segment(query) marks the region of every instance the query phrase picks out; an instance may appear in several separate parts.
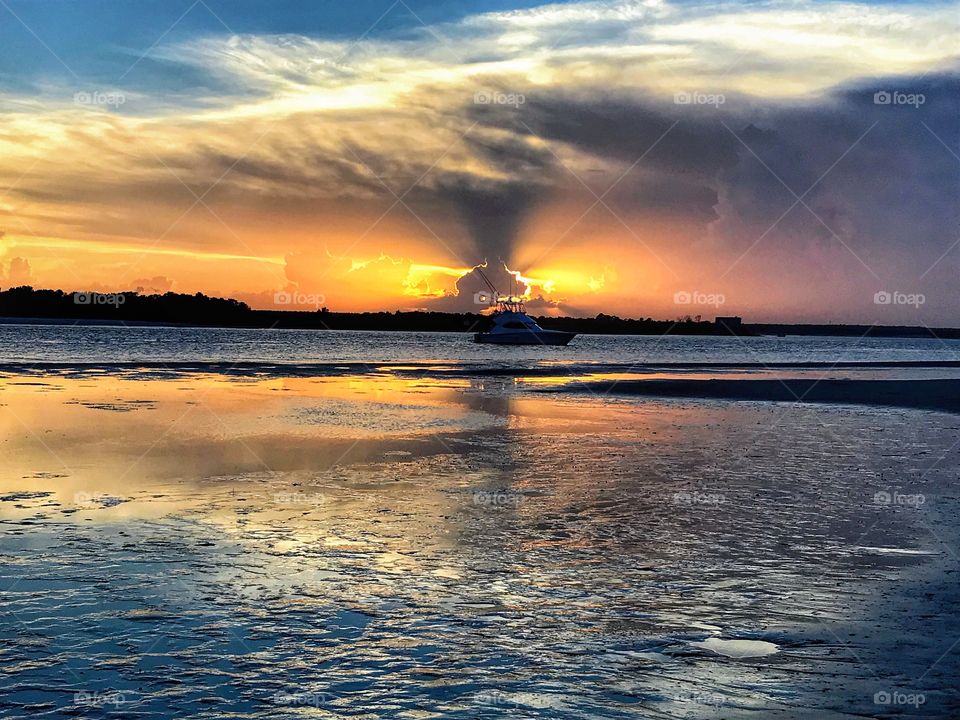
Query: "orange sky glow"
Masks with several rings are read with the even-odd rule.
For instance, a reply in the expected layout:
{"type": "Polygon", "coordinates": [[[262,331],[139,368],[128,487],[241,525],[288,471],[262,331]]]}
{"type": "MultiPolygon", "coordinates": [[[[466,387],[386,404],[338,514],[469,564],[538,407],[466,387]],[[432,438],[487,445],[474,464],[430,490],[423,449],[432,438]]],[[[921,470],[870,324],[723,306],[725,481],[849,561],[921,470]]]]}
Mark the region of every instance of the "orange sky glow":
{"type": "Polygon", "coordinates": [[[501,291],[524,293],[538,313],[646,317],[741,314],[754,320],[863,320],[878,289],[927,290],[934,321],[952,315],[955,301],[937,292],[958,267],[946,225],[948,198],[956,169],[932,135],[949,112],[931,96],[919,115],[895,114],[872,103],[873,77],[953,77],[957,51],[950,40],[957,21],[946,5],[779,4],[700,8],[653,2],[573,3],[474,15],[437,23],[401,38],[383,34],[352,42],[289,34],[209,32],[163,40],[112,85],[45,76],[31,91],[7,93],[0,115],[0,284],[81,290],[204,293],[241,299],[256,308],[277,308],[277,293],[295,293],[339,311],[414,309],[478,310],[471,296],[484,288],[471,269],[486,262],[501,291]],[[159,63],[208,78],[192,90],[160,91],[145,66],[159,63]],[[931,160],[885,169],[880,163],[908,123],[911,141],[931,160]],[[900,177],[913,195],[884,195],[883,178],[900,177]],[[914,252],[902,240],[905,227],[914,233],[914,252]],[[937,218],[927,227],[909,215],[937,218]]]}

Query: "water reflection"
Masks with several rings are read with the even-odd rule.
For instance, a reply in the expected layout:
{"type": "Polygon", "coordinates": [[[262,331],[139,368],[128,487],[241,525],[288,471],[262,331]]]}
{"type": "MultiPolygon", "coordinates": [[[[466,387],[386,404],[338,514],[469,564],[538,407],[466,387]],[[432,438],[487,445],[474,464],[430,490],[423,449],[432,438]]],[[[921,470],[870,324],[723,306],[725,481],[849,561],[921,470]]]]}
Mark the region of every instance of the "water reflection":
{"type": "MultiPolygon", "coordinates": [[[[542,396],[507,378],[403,378],[391,374],[313,378],[247,377],[188,374],[143,380],[105,375],[0,381],[0,524],[4,564],[0,584],[5,649],[0,712],[83,711],[75,693],[119,693],[129,713],[288,716],[500,716],[586,717],[740,716],[760,708],[829,713],[868,712],[891,636],[908,631],[895,599],[875,608],[875,589],[931,555],[859,552],[864,546],[935,552],[936,540],[918,525],[918,515],[875,506],[873,496],[893,476],[932,496],[950,471],[929,461],[948,449],[957,428],[951,416],[873,409],[803,408],[785,415],[773,406],[542,396]],[[854,663],[830,633],[869,614],[878,634],[852,641],[872,670],[854,663]],[[827,632],[823,617],[843,626],[827,632]]],[[[946,661],[927,677],[933,683],[955,667],[946,661]]]]}

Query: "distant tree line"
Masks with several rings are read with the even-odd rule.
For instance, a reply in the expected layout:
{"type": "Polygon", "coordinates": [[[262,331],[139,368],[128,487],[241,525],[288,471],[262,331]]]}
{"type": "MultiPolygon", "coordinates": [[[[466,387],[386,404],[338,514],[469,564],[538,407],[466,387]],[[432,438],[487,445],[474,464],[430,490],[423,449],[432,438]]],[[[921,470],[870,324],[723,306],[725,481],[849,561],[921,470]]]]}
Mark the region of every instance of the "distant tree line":
{"type": "MultiPolygon", "coordinates": [[[[0,318],[59,320],[83,322],[169,324],[195,326],[303,329],[457,332],[477,332],[487,329],[490,317],[476,313],[454,313],[418,311],[343,313],[324,308],[314,311],[253,310],[245,303],[232,299],[169,292],[156,295],[142,295],[136,292],[108,293],[34,289],[28,285],[0,291],[0,318]]],[[[732,331],[725,326],[696,317],[685,316],[675,320],[627,319],[601,313],[592,318],[558,317],[536,317],[544,328],[587,334],[694,335],[728,335],[732,331]]],[[[745,335],[839,335],[960,338],[960,331],[954,329],[888,326],[766,324],[737,327],[734,332],[745,335]]]]}
{"type": "Polygon", "coordinates": [[[188,324],[193,325],[213,325],[241,323],[250,317],[251,309],[244,303],[232,299],[214,298],[199,293],[192,295],[169,292],[161,295],[141,295],[135,292],[113,293],[91,292],[65,292],[61,290],[34,289],[28,285],[0,291],[0,316],[14,318],[40,318],[188,324]]]}
{"type": "MultiPolygon", "coordinates": [[[[490,325],[489,317],[478,313],[456,313],[421,311],[369,312],[354,313],[332,312],[324,307],[316,311],[256,310],[237,300],[211,297],[198,293],[190,295],[170,292],[160,295],[141,295],[137,293],[67,292],[60,290],[40,290],[25,286],[0,291],[0,317],[74,320],[94,322],[155,323],[206,326],[253,327],[301,329],[464,332],[482,331],[490,325]]],[[[676,321],[659,321],[648,318],[636,320],[601,314],[594,318],[538,317],[538,323],[547,328],[582,333],[618,334],[717,334],[718,330],[713,323],[687,317],[676,321]]]]}
{"type": "Polygon", "coordinates": [[[553,329],[581,333],[606,334],[640,334],[659,335],[672,334],[695,335],[707,335],[730,334],[725,328],[718,327],[715,323],[687,316],[674,320],[655,320],[651,318],[639,319],[627,319],[601,313],[594,318],[554,317],[537,318],[541,325],[553,329]]]}

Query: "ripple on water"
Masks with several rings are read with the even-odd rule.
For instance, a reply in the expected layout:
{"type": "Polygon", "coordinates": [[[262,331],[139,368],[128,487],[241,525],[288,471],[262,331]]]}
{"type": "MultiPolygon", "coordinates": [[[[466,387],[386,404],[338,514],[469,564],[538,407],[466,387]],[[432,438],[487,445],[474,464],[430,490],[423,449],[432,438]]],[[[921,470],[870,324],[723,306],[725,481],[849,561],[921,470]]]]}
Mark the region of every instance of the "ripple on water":
{"type": "MultiPolygon", "coordinates": [[[[104,497],[132,497],[120,508],[93,501],[80,519],[35,519],[31,527],[1,524],[0,623],[11,642],[0,648],[0,715],[25,715],[24,706],[44,701],[52,717],[86,712],[72,701],[76,693],[118,693],[128,716],[291,717],[295,716],[625,718],[759,714],[797,717],[797,707],[826,708],[823,715],[871,711],[874,678],[821,628],[825,617],[840,623],[862,609],[875,586],[926,555],[864,564],[877,547],[913,549],[929,534],[907,532],[920,515],[872,507],[880,472],[893,477],[922,449],[937,459],[953,438],[881,413],[800,409],[782,417],[761,406],[733,409],[704,404],[588,406],[589,422],[556,414],[551,400],[530,407],[537,420],[448,438],[428,455],[411,442],[324,470],[301,468],[198,475],[190,462],[161,487],[123,487],[104,497]],[[904,451],[895,457],[877,422],[896,427],[904,451]],[[863,535],[875,521],[877,536],[863,535]]],[[[360,424],[378,430],[378,416],[391,431],[400,421],[373,405],[360,424]]],[[[890,637],[904,616],[870,621],[890,637]]],[[[876,666],[853,627],[842,636],[876,666]]],[[[5,496],[0,512],[27,498],[5,496]]],[[[133,413],[132,422],[148,420],[152,413],[133,413]]]]}

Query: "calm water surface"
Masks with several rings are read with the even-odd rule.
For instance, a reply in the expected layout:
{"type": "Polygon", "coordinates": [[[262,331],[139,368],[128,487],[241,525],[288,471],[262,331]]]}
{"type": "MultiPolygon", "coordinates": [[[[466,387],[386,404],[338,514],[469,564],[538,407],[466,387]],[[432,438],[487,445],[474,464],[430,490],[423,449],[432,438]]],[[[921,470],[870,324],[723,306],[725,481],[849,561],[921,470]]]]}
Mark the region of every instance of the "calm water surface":
{"type": "Polygon", "coordinates": [[[754,363],[793,362],[960,360],[960,340],[881,338],[630,336],[580,335],[566,348],[525,347],[507,348],[473,343],[470,333],[381,333],[377,332],[120,327],[44,325],[0,325],[0,364],[14,362],[105,362],[166,361],[302,363],[319,362],[368,362],[373,363],[432,362],[482,364],[546,362],[610,364],[716,362],[754,363]]]}

